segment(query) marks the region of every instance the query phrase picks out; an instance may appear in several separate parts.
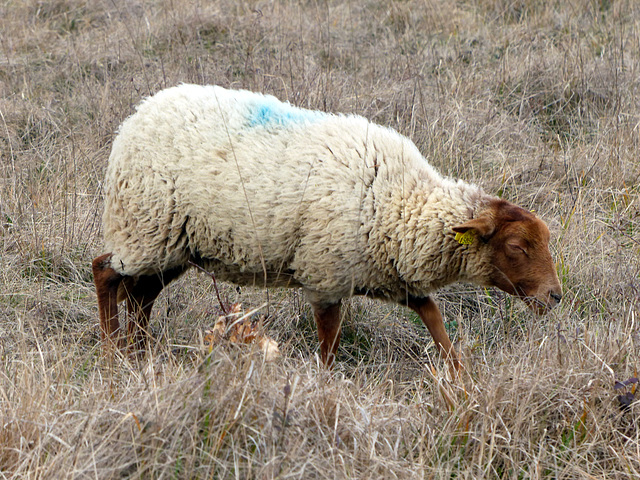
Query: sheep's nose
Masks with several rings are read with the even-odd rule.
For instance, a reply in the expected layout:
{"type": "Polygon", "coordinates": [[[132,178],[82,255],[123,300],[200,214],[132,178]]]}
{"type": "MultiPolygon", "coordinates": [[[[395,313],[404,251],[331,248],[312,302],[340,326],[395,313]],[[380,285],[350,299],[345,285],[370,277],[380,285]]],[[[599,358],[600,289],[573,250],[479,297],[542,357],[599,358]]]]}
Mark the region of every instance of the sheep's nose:
{"type": "Polygon", "coordinates": [[[550,297],[557,303],[561,303],[560,302],[562,298],[562,295],[558,293],[550,293],[550,297]]]}

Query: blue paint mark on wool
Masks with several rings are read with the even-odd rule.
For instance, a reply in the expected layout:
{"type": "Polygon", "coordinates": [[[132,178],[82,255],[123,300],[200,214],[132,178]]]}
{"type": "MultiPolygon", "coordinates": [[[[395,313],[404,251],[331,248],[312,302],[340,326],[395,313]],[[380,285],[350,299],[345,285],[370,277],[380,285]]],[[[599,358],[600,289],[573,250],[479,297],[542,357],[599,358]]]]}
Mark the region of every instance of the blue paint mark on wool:
{"type": "Polygon", "coordinates": [[[275,126],[288,126],[294,124],[301,124],[308,123],[319,120],[327,114],[321,112],[303,109],[292,106],[287,103],[283,103],[276,100],[266,99],[253,105],[249,115],[249,126],[253,127],[260,126],[266,127],[275,126]]]}

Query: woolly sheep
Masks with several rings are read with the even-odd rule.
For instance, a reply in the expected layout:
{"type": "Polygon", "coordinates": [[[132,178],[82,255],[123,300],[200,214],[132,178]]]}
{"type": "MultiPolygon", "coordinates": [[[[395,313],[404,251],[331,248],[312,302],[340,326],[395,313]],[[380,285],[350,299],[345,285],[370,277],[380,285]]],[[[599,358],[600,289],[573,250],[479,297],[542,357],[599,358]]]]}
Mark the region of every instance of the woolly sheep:
{"type": "Polygon", "coordinates": [[[117,302],[127,299],[129,347],[144,350],[147,324],[153,303],[163,287],[188,269],[190,260],[215,274],[217,278],[243,285],[302,287],[313,308],[324,364],[332,365],[340,337],[340,299],[358,294],[406,304],[420,315],[441,352],[459,369],[458,357],[446,333],[440,312],[430,295],[444,285],[460,281],[496,287],[522,298],[536,313],[544,313],[560,301],[561,288],[548,247],[549,230],[533,213],[484,193],[479,187],[440,176],[408,138],[356,115],[336,115],[297,108],[268,95],[209,86],[183,85],[164,90],[145,100],[122,125],[113,144],[106,175],[103,226],[106,253],[93,261],[103,341],[125,347],[127,338],[119,329],[117,302]]]}

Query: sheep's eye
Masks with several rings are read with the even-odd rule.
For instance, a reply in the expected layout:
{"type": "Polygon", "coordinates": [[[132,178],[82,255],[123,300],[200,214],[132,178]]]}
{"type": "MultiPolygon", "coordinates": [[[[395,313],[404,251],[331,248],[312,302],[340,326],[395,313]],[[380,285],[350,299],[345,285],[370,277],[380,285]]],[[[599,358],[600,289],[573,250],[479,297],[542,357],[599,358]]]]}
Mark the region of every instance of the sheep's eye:
{"type": "Polygon", "coordinates": [[[527,255],[527,250],[522,245],[513,243],[508,243],[507,246],[511,252],[518,254],[523,254],[527,255]]]}

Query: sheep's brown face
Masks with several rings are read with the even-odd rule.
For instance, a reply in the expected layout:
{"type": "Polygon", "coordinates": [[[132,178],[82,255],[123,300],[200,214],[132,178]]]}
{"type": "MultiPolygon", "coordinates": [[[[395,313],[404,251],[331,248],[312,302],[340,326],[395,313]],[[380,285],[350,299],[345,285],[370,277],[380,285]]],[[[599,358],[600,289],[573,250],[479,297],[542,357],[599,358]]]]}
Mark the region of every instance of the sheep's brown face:
{"type": "Polygon", "coordinates": [[[536,313],[544,314],[558,304],[562,296],[562,290],[549,249],[549,230],[544,222],[531,213],[506,201],[497,200],[477,218],[453,229],[462,234],[472,229],[482,242],[486,243],[493,268],[489,278],[490,284],[520,298],[536,313]]]}

